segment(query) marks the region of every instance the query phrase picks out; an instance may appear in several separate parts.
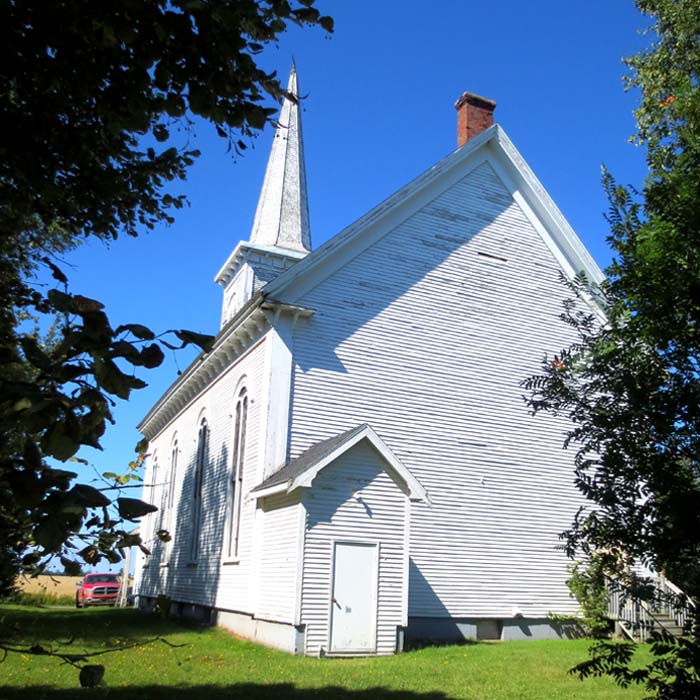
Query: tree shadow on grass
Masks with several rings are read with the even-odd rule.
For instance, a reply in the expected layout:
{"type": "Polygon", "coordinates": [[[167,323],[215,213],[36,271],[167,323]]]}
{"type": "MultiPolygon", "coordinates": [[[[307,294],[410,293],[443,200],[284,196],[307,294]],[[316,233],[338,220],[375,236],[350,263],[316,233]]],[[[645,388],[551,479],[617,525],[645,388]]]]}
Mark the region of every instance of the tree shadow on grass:
{"type": "Polygon", "coordinates": [[[78,697],[82,700],[94,700],[107,697],[111,700],[136,700],[142,698],[146,700],[417,700],[451,700],[448,696],[439,691],[422,693],[405,690],[395,690],[379,687],[355,690],[334,686],[315,688],[299,688],[291,684],[276,684],[264,685],[243,683],[226,686],[209,686],[205,685],[181,687],[165,686],[154,686],[108,687],[93,689],[58,689],[43,687],[0,689],[0,700],[74,700],[78,697]]]}
{"type": "Polygon", "coordinates": [[[62,640],[73,639],[77,643],[84,643],[88,645],[99,645],[116,638],[127,643],[136,643],[143,640],[185,631],[189,632],[203,628],[190,624],[159,619],[156,615],[145,615],[133,609],[97,608],[79,611],[68,609],[13,609],[0,609],[0,638],[9,641],[35,641],[52,640],[60,645],[62,640]]]}

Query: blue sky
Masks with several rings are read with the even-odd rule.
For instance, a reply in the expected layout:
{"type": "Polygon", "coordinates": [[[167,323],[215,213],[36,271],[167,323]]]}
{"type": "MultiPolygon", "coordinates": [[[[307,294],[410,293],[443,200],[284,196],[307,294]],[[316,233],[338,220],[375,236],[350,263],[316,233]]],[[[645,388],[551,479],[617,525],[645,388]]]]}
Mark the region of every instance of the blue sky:
{"type": "MultiPolygon", "coordinates": [[[[534,0],[530,2],[443,0],[430,3],[403,0],[316,1],[319,10],[334,17],[337,31],[330,37],[320,30],[291,28],[276,47],[269,47],[260,57],[261,64],[286,78],[294,55],[304,101],[303,122],[313,244],[317,246],[457,147],[455,100],[467,90],[496,100],[495,115],[601,267],[610,262],[599,169],[603,162],[621,182],[640,184],[645,173],[643,151],[626,142],[634,128],[635,95],[623,92],[621,57],[639,50],[647,42],[638,31],[649,23],[628,0],[534,0]]],[[[211,128],[201,125],[194,141],[203,154],[185,183],[176,183],[170,190],[187,194],[191,206],[177,214],[176,223],[134,239],[124,238],[108,246],[98,242],[85,245],[66,259],[72,290],[104,301],[113,323],[140,322],[158,331],[176,327],[214,334],[219,328],[221,291],[212,278],[238,241],[248,237],[271,142],[272,129],[265,130],[243,157],[233,158],[211,128]]],[[[138,436],[135,426],[176,376],[176,361],[171,356],[161,368],[141,375],[150,385],[114,411],[118,422],[103,439],[104,451],[85,454],[100,471],[121,471],[132,455],[138,436]]],[[[177,364],[184,370],[194,354],[185,350],[177,355],[177,364]]]]}

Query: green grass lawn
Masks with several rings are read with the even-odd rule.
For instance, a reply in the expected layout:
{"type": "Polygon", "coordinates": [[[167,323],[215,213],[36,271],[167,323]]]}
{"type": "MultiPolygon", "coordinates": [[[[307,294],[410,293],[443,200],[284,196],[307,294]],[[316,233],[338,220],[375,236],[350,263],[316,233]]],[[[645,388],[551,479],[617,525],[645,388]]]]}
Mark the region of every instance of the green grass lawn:
{"type": "Polygon", "coordinates": [[[620,689],[607,679],[579,680],[567,674],[569,667],[586,658],[587,641],[536,641],[497,643],[481,643],[421,649],[392,657],[356,659],[317,659],[296,657],[235,638],[220,629],[188,627],[141,614],[133,610],[47,608],[43,609],[0,606],[0,639],[26,643],[75,639],[64,651],[113,648],[159,636],[181,647],[171,648],[159,643],[98,657],[92,662],[106,665],[106,688],[80,689],[76,670],[56,659],[12,654],[0,665],[0,700],[46,700],[160,698],[171,700],[228,700],[236,698],[256,700],[460,700],[529,700],[642,698],[642,688],[620,689]]]}

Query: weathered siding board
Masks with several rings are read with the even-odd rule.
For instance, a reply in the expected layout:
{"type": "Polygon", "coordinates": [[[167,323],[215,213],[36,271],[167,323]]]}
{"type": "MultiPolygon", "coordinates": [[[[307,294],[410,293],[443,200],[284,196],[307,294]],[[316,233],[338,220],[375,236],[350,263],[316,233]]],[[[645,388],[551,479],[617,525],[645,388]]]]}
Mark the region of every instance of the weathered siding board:
{"type": "MultiPolygon", "coordinates": [[[[575,606],[564,586],[566,559],[556,548],[559,532],[567,527],[580,502],[572,483],[571,456],[561,451],[565,421],[529,416],[523,401],[520,380],[538,371],[544,351],[554,352],[571,340],[570,330],[558,319],[567,292],[559,280],[559,265],[490,165],[486,162],[296,301],[318,311],[295,330],[295,373],[290,442],[291,457],[297,455],[312,443],[367,421],[429,491],[434,506],[418,504],[412,508],[409,614],[439,616],[510,616],[515,605],[528,615],[574,612],[575,606]]],[[[310,545],[309,556],[327,556],[310,545]]]]}
{"type": "Polygon", "coordinates": [[[296,605],[299,541],[299,512],[300,506],[298,494],[273,496],[262,500],[263,519],[261,545],[259,555],[258,597],[256,608],[256,617],[293,624],[296,605]]]}
{"type": "Polygon", "coordinates": [[[381,467],[382,458],[373,447],[361,441],[324,469],[314,481],[312,488],[304,493],[303,502],[307,513],[302,590],[302,623],[306,625],[306,654],[317,655],[323,650],[327,653],[329,640],[329,608],[331,596],[333,540],[360,540],[378,542],[380,546],[377,633],[377,654],[392,654],[396,648],[396,629],[402,622],[403,569],[404,561],[404,533],[408,504],[407,498],[394,481],[381,467]]]}
{"type": "MultiPolygon", "coordinates": [[[[169,558],[168,547],[156,541],[142,576],[139,593],[152,596],[164,592],[175,601],[252,612],[248,591],[251,562],[251,542],[255,503],[244,499],[241,527],[241,549],[239,563],[221,565],[227,517],[233,427],[232,420],[237,389],[243,376],[250,396],[244,477],[244,494],[260,480],[258,462],[262,436],[261,432],[262,378],[266,344],[262,340],[224,374],[202,395],[194,400],[166,429],[153,440],[150,448],[158,453],[160,486],[155,489],[156,504],[161,506],[167,489],[173,438],[177,437],[179,451],[173,508],[173,539],[169,558]],[[206,418],[210,429],[208,462],[204,473],[199,554],[195,565],[189,561],[189,544],[193,525],[191,515],[191,495],[199,424],[202,417],[206,418]]],[[[154,517],[148,524],[150,539],[162,520],[154,517]]]]}

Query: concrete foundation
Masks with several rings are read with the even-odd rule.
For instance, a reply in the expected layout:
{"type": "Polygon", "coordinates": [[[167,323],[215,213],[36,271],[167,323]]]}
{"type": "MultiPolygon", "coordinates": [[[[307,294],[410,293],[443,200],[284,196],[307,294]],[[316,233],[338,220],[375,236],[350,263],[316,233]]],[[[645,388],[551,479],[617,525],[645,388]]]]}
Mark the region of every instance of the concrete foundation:
{"type": "Polygon", "coordinates": [[[575,623],[564,623],[547,618],[448,618],[414,617],[409,619],[409,624],[406,630],[405,637],[408,644],[419,642],[438,643],[458,643],[470,640],[479,641],[496,640],[507,641],[531,639],[533,640],[575,638],[580,636],[580,631],[575,623]]]}
{"type": "Polygon", "coordinates": [[[216,610],[216,624],[241,636],[274,648],[296,654],[304,654],[304,626],[296,627],[292,624],[254,618],[248,614],[230,611],[216,610]]]}
{"type": "MultiPolygon", "coordinates": [[[[203,624],[221,626],[240,636],[274,648],[296,654],[303,654],[305,647],[305,633],[304,626],[295,626],[289,623],[254,618],[249,614],[233,611],[221,610],[201,605],[174,601],[170,607],[170,615],[196,621],[203,624]]],[[[137,607],[144,612],[150,613],[154,612],[156,603],[155,597],[139,596],[137,600],[137,607]]]]}

